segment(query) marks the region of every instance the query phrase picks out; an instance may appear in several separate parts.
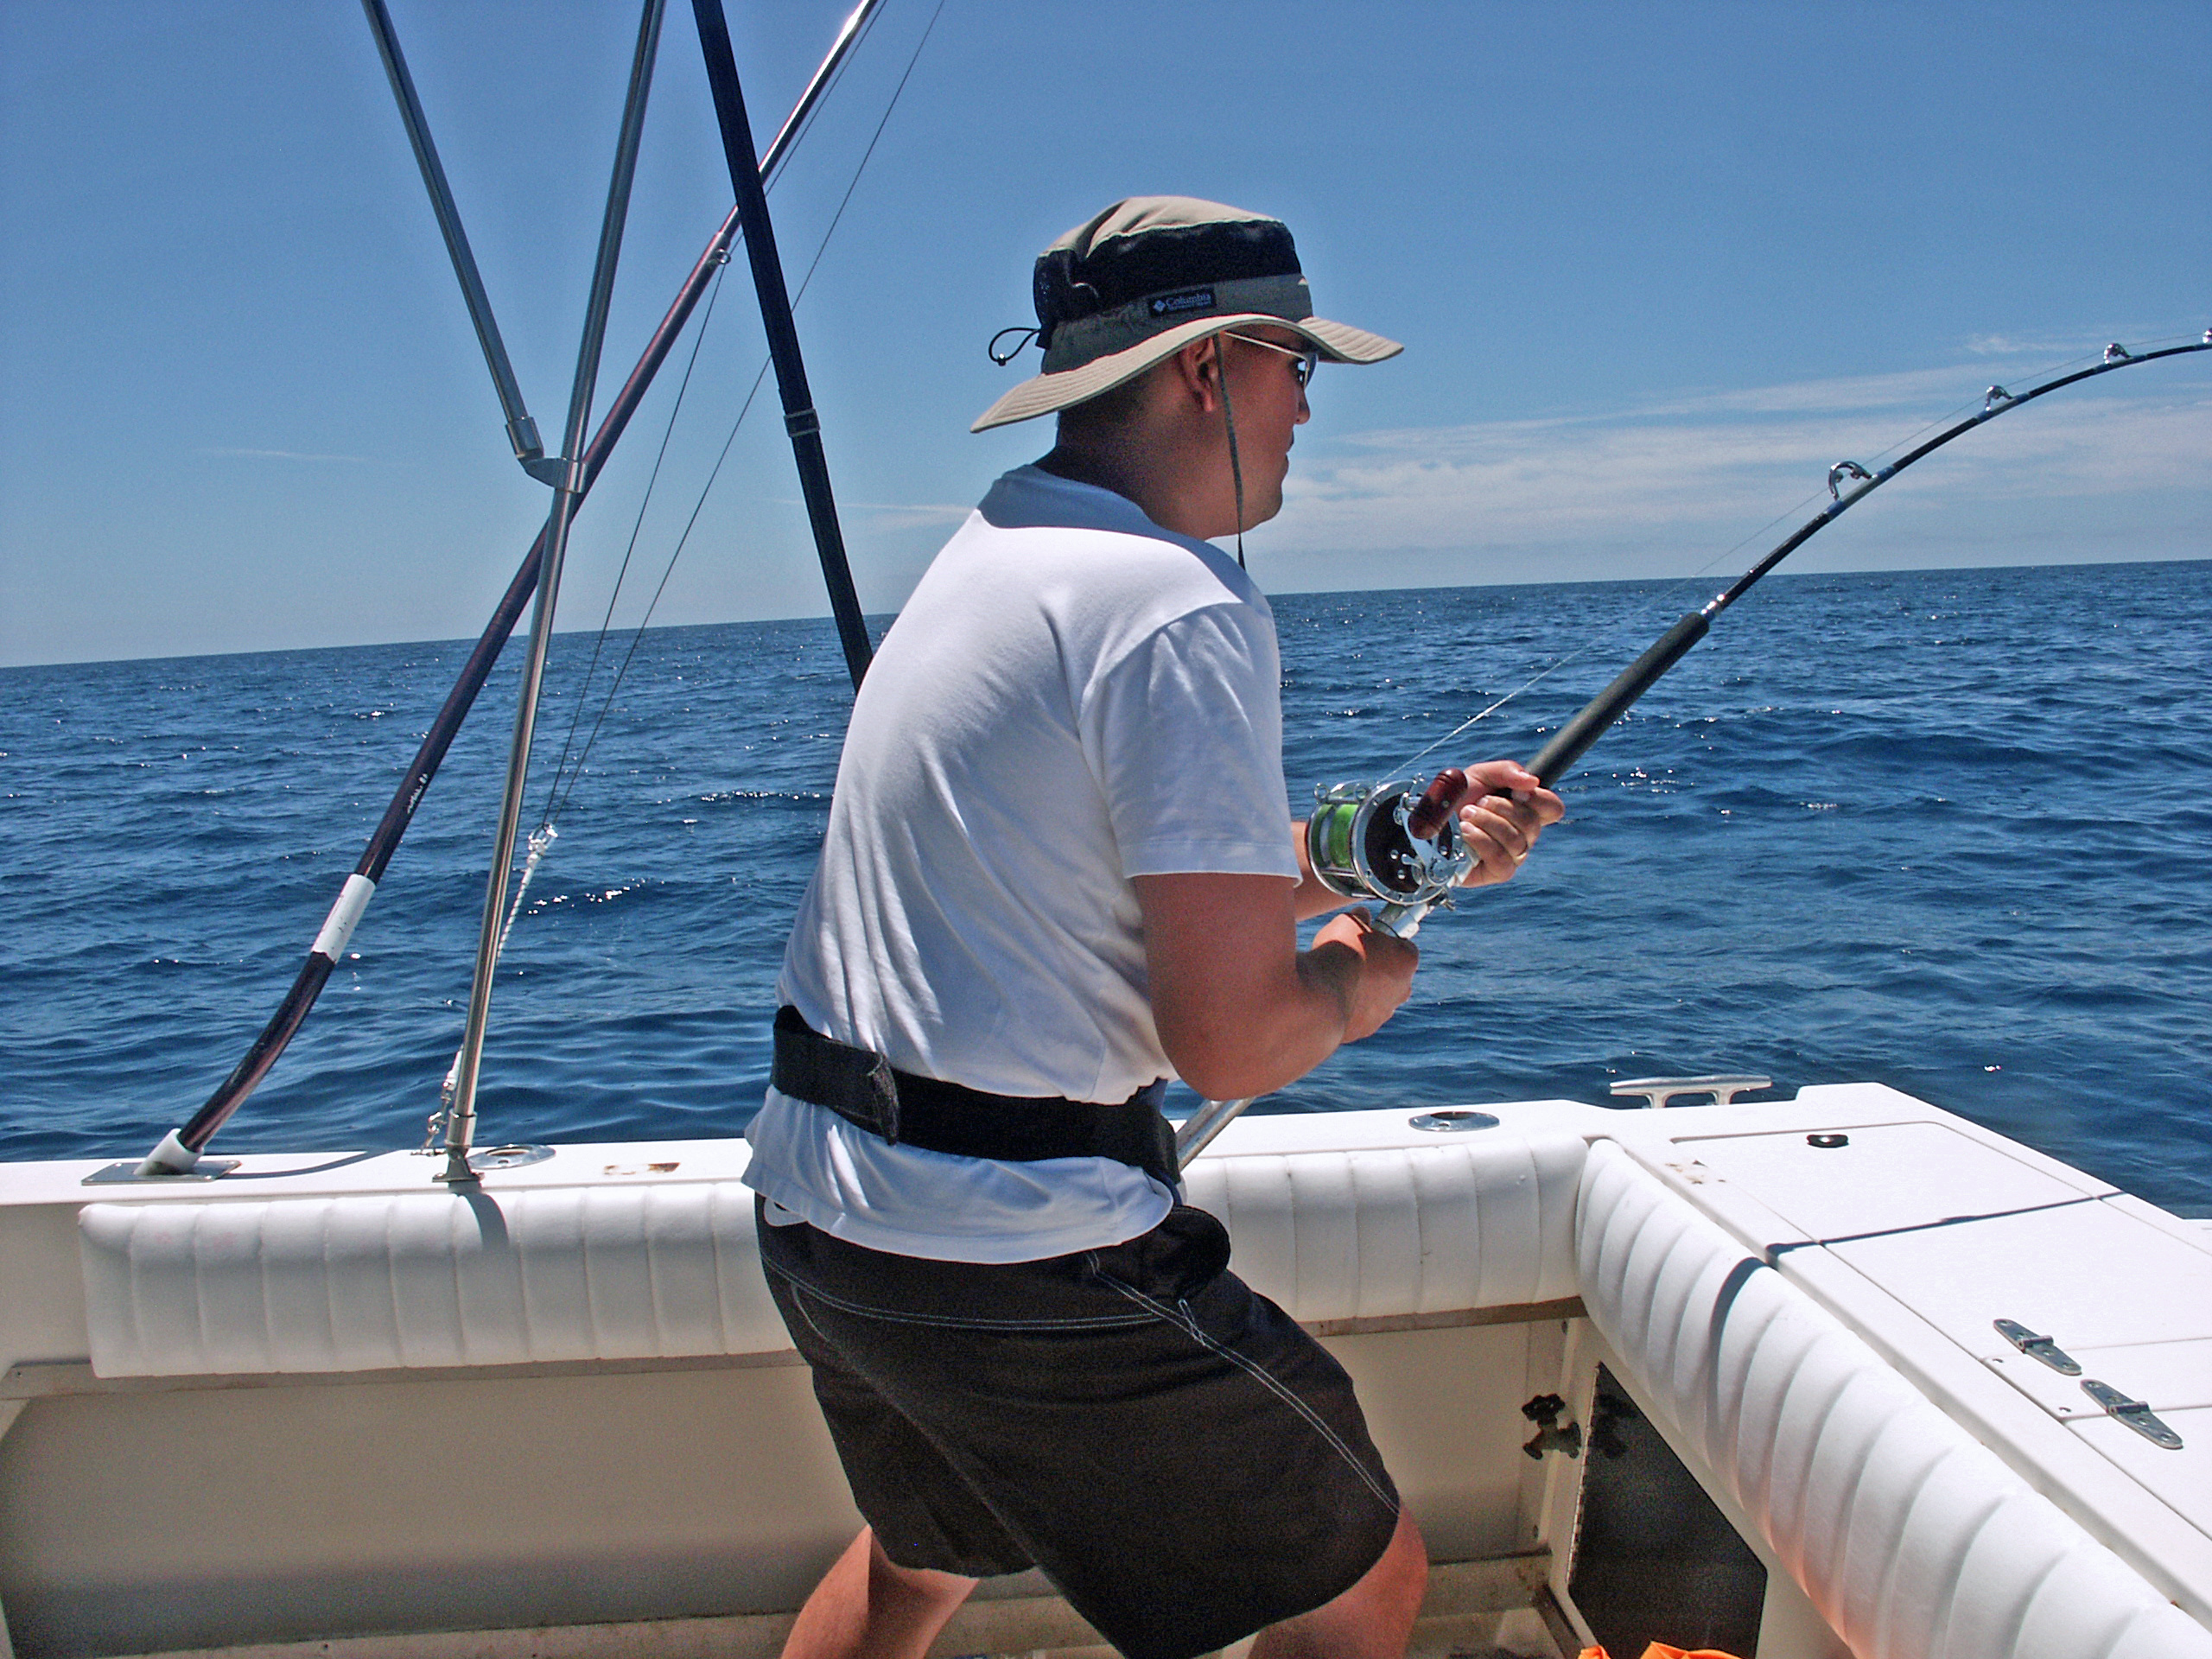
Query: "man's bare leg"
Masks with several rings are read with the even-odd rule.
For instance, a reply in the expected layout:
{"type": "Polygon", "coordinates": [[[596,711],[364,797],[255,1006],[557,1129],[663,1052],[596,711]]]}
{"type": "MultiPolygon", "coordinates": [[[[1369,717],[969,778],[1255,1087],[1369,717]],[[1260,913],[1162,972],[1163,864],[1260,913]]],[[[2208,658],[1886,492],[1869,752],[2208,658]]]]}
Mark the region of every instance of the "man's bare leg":
{"type": "Polygon", "coordinates": [[[804,1604],[783,1649],[783,1659],[922,1659],[932,1641],[976,1586],[976,1580],[939,1572],[899,1567],[886,1557],[871,1529],[865,1527],[804,1604]]]}
{"type": "Polygon", "coordinates": [[[1427,1571],[1426,1546],[1410,1516],[1402,1510],[1395,1531],[1382,1556],[1354,1586],[1320,1608],[1262,1630],[1254,1643],[1249,1659],[1402,1659],[1425,1590],[1427,1571]]]}

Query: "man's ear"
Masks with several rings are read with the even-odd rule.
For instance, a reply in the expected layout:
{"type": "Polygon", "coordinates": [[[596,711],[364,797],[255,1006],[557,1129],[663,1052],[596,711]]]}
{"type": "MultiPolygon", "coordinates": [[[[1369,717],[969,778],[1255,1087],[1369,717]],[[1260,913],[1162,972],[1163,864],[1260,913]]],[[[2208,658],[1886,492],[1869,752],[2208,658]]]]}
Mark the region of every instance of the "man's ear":
{"type": "Polygon", "coordinates": [[[1208,336],[1179,348],[1174,358],[1179,384],[1182,385],[1203,412],[1213,413],[1217,408],[1221,359],[1217,337],[1208,336]]]}

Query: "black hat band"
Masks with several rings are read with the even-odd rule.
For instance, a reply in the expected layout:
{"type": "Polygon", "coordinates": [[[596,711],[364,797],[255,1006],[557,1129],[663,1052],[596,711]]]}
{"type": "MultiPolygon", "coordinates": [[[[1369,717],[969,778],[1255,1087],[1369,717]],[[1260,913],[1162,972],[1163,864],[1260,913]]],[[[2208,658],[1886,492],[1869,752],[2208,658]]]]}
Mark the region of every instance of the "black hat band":
{"type": "Polygon", "coordinates": [[[1197,283],[1142,296],[1109,311],[1062,321],[1039,340],[1045,346],[1044,372],[1055,373],[1120,352],[1194,318],[1213,315],[1264,315],[1300,322],[1313,315],[1310,289],[1304,277],[1295,273],[1197,283]]]}
{"type": "Polygon", "coordinates": [[[1048,345],[1058,324],[1121,308],[1140,299],[1227,282],[1301,274],[1294,242],[1286,226],[1275,219],[1255,217],[1187,225],[1151,226],[1141,231],[1106,237],[1085,251],[1056,246],[1035,262],[1033,295],[1041,332],[1048,345]]]}

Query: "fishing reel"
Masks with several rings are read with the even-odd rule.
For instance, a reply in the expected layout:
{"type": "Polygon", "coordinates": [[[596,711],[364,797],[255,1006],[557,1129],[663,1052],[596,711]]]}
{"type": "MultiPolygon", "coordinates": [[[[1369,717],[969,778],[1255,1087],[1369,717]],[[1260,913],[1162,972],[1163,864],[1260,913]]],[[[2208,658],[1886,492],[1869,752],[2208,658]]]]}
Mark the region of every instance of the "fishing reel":
{"type": "Polygon", "coordinates": [[[1459,841],[1457,809],[1472,789],[1465,772],[1453,766],[1440,772],[1423,791],[1409,779],[1369,785],[1345,783],[1316,791],[1316,805],[1306,824],[1306,847],[1314,876],[1330,893],[1348,899],[1379,902],[1386,906],[1383,921],[1394,928],[1402,915],[1417,921],[1428,909],[1448,901],[1449,894],[1476,863],[1459,841]]]}

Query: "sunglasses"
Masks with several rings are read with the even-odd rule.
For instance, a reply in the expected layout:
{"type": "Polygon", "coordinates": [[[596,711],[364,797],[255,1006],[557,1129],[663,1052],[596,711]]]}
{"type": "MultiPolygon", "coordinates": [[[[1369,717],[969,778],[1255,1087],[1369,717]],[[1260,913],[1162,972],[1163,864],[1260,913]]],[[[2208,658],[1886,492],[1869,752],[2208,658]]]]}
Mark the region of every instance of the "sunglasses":
{"type": "Polygon", "coordinates": [[[1275,353],[1294,359],[1290,371],[1296,384],[1302,391],[1308,386],[1320,360],[1319,350],[1310,346],[1301,349],[1287,347],[1272,341],[1230,331],[1224,331],[1226,337],[1275,353]]]}

